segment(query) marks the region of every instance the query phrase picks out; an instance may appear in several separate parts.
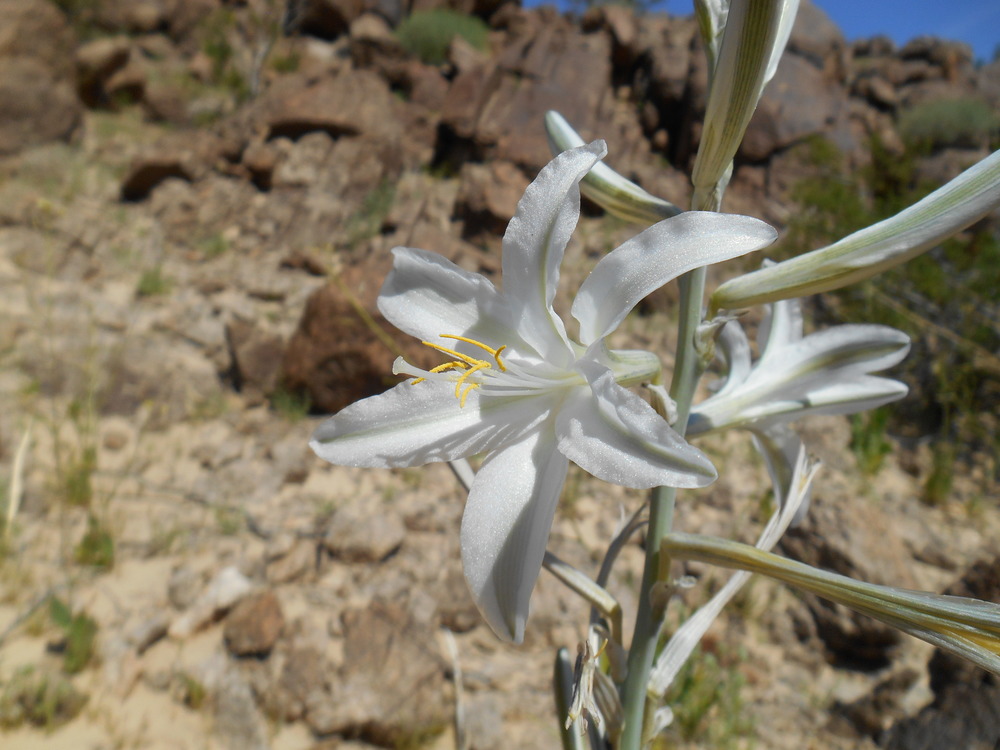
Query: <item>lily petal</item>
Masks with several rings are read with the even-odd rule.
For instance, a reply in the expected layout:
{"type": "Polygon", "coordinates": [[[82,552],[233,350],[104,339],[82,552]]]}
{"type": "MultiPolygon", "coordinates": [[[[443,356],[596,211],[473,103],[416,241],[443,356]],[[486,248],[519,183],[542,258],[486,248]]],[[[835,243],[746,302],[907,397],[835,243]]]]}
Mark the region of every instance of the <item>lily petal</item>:
{"type": "Polygon", "coordinates": [[[466,271],[438,254],[416,249],[398,247],[393,250],[394,262],[392,270],[384,283],[378,299],[378,307],[387,320],[402,331],[422,341],[437,341],[441,334],[462,335],[497,346],[505,344],[526,354],[534,353],[516,334],[511,312],[501,294],[489,280],[479,274],[466,271]]]}
{"type": "Polygon", "coordinates": [[[540,570],[555,511],[568,466],[568,460],[556,450],[551,430],[544,426],[521,440],[488,456],[476,476],[466,506],[461,527],[461,550],[466,579],[478,607],[493,630],[503,639],[517,643],[522,642],[528,614],[529,600],[540,570]],[[534,471],[525,471],[526,466],[532,466],[534,471]]]}
{"type": "Polygon", "coordinates": [[[640,397],[617,384],[612,373],[601,365],[585,361],[578,364],[590,382],[590,392],[580,389],[561,407],[556,418],[556,430],[559,450],[575,463],[602,480],[629,487],[643,489],[664,485],[683,488],[703,487],[717,479],[717,472],[708,458],[699,450],[688,443],[661,418],[651,406],[640,397]]]}
{"type": "MultiPolygon", "coordinates": [[[[717,351],[721,354],[727,366],[727,377],[721,389],[715,394],[720,398],[743,384],[750,377],[752,370],[752,360],[750,343],[741,325],[736,321],[730,321],[722,329],[719,335],[717,351]]],[[[692,425],[689,421],[688,432],[690,433],[692,425]]]]}
{"type": "Polygon", "coordinates": [[[747,381],[748,387],[753,380],[754,389],[771,391],[790,398],[830,382],[835,378],[841,380],[883,370],[898,364],[908,353],[910,345],[909,337],[900,331],[886,326],[870,324],[844,324],[820,331],[805,337],[792,346],[771,349],[764,367],[758,367],[747,381]],[[794,381],[794,395],[786,389],[794,381]]]}
{"type": "Polygon", "coordinates": [[[427,381],[415,385],[410,382],[401,383],[385,393],[356,402],[324,422],[316,430],[309,445],[320,458],[339,465],[382,468],[420,465],[430,462],[451,460],[502,447],[521,438],[548,416],[553,404],[548,396],[500,398],[496,397],[480,398],[476,390],[469,393],[464,407],[460,407],[452,383],[427,381]]]}
{"type": "MultiPolygon", "coordinates": [[[[769,352],[800,340],[803,335],[804,326],[802,308],[798,299],[784,300],[767,307],[758,334],[758,341],[761,346],[761,362],[766,361],[769,352]]],[[[768,262],[765,267],[773,264],[768,262]]]]}
{"type": "Polygon", "coordinates": [[[552,160],[528,187],[519,202],[514,216],[509,223],[502,242],[503,293],[511,308],[521,311],[517,324],[520,335],[547,361],[564,367],[572,361],[573,353],[567,339],[563,322],[555,313],[552,306],[558,283],[559,269],[566,246],[579,218],[580,208],[580,179],[607,153],[604,141],[596,141],[592,144],[564,152],[552,160]]]}
{"type": "Polygon", "coordinates": [[[685,212],[648,228],[602,258],[582,285],[570,311],[580,323],[580,342],[587,346],[612,332],[643,297],[678,276],[699,267],[721,262],[758,250],[771,244],[777,235],[774,229],[762,221],[744,216],[706,212],[685,212]]]}
{"type": "MultiPolygon", "coordinates": [[[[800,438],[787,424],[777,423],[762,429],[752,429],[752,436],[754,444],[763,457],[773,486],[775,497],[786,498],[790,496],[795,482],[794,473],[800,457],[804,455],[804,447],[800,438]]],[[[798,507],[789,524],[794,527],[799,524],[807,513],[811,498],[811,488],[807,488],[801,495],[798,507]]]]}

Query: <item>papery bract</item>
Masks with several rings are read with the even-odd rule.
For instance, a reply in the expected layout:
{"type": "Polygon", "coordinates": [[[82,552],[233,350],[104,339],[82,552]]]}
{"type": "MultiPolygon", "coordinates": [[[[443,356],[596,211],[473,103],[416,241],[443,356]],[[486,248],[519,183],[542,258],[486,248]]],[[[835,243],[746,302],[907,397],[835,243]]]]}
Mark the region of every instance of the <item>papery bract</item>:
{"type": "Polygon", "coordinates": [[[513,641],[522,640],[530,594],[536,581],[569,459],[603,480],[637,488],[657,486],[699,487],[717,476],[708,458],[681,438],[642,398],[623,387],[657,377],[660,362],[651,353],[610,350],[604,340],[644,296],[680,274],[700,266],[723,261],[769,245],[776,233],[764,223],[747,217],[692,212],[655,224],[604,257],[583,283],[570,310],[581,328],[578,340],[571,339],[553,306],[563,252],[579,217],[579,182],[606,152],[601,141],[556,156],[527,189],[503,238],[503,290],[431,252],[396,247],[394,265],[378,299],[379,310],[396,326],[443,353],[448,361],[426,372],[398,359],[393,371],[415,377],[385,393],[351,405],[318,427],[310,446],[321,457],[336,464],[377,467],[410,466],[486,453],[470,491],[462,523],[461,544],[466,578],[480,611],[498,634],[513,641]]]}

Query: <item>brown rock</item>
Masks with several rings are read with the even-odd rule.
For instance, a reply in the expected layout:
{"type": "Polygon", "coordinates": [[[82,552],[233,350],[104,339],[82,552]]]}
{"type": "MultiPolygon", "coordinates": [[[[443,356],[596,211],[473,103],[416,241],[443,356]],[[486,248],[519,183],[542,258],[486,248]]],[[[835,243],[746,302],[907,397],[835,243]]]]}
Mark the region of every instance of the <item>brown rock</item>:
{"type": "Polygon", "coordinates": [[[502,235],[508,223],[515,213],[517,205],[530,180],[514,164],[504,161],[493,161],[487,164],[468,163],[462,167],[461,183],[456,206],[459,216],[466,220],[466,237],[485,232],[502,235]]]}
{"type": "Polygon", "coordinates": [[[449,84],[438,68],[424,64],[416,60],[409,60],[400,69],[399,84],[406,95],[410,103],[431,111],[440,111],[446,100],[449,84]]]}
{"type": "Polygon", "coordinates": [[[327,697],[326,679],[335,672],[323,653],[313,646],[300,646],[292,648],[283,654],[280,647],[276,655],[282,657],[284,661],[278,679],[263,697],[268,712],[286,721],[295,721],[301,719],[310,705],[322,705],[327,697]]]}
{"type": "Polygon", "coordinates": [[[273,591],[266,591],[242,600],[226,618],[223,635],[228,649],[235,656],[265,656],[272,650],[284,626],[284,618],[280,604],[273,591]]]}
{"type": "Polygon", "coordinates": [[[187,97],[180,87],[172,84],[150,81],[145,86],[142,101],[143,110],[151,121],[170,123],[176,125],[184,125],[189,123],[190,119],[187,104],[187,97]]]}
{"type": "Polygon", "coordinates": [[[96,20],[99,25],[106,28],[134,33],[150,33],[167,24],[167,9],[163,0],[102,0],[96,4],[96,20]]]}
{"type": "Polygon", "coordinates": [[[111,102],[106,86],[108,79],[128,62],[131,52],[131,43],[126,36],[97,38],[80,46],[76,51],[77,83],[78,91],[83,102],[89,107],[106,106],[111,102]]]}
{"type": "MultiPolygon", "coordinates": [[[[882,739],[881,746],[893,750],[935,750],[943,748],[993,749],[1000,743],[1000,679],[955,655],[937,650],[928,665],[931,687],[935,695],[934,701],[915,716],[899,721],[882,739]]],[[[943,593],[950,595],[976,598],[993,602],[1000,601],[1000,557],[980,559],[957,581],[943,593]]]]}
{"type": "Polygon", "coordinates": [[[397,550],[403,542],[405,535],[405,527],[398,516],[386,513],[374,513],[369,509],[351,506],[337,511],[332,518],[324,540],[324,546],[335,558],[348,562],[380,562],[397,550]]]}
{"type": "Polygon", "coordinates": [[[288,17],[285,22],[286,32],[294,31],[324,39],[334,39],[346,32],[353,21],[361,15],[365,8],[365,0],[304,0],[296,3],[289,3],[288,17]]]}
{"type": "Polygon", "coordinates": [[[159,184],[172,176],[191,181],[208,173],[219,158],[223,157],[231,146],[228,142],[204,131],[172,133],[134,159],[122,182],[121,193],[123,200],[130,201],[143,200],[159,184]]]}
{"type": "Polygon", "coordinates": [[[798,56],[790,55],[783,58],[774,78],[769,84],[749,125],[739,153],[749,161],[761,161],[775,152],[811,135],[822,133],[844,152],[853,152],[856,147],[847,119],[847,98],[843,89],[829,81],[820,70],[798,56]]]}
{"type": "Polygon", "coordinates": [[[60,12],[48,0],[0,0],[0,103],[0,154],[13,153],[27,146],[69,137],[80,123],[82,107],[77,95],[72,50],[75,45],[75,36],[60,12]]]}
{"type": "Polygon", "coordinates": [[[490,56],[469,43],[463,37],[455,35],[449,44],[448,49],[448,63],[459,73],[463,73],[486,64],[490,56]]]}
{"type": "Polygon", "coordinates": [[[264,96],[258,107],[258,118],[270,138],[281,136],[296,138],[311,131],[324,131],[332,136],[365,134],[385,139],[397,138],[401,135],[394,112],[393,97],[386,81],[371,71],[363,70],[344,70],[332,77],[326,77],[314,82],[300,76],[293,76],[274,85],[264,96]]]}
{"type": "Polygon", "coordinates": [[[391,336],[410,361],[422,367],[429,367],[439,363],[433,353],[411,338],[395,333],[393,327],[376,311],[375,298],[391,265],[391,258],[386,255],[378,258],[369,258],[344,270],[339,280],[316,291],[310,296],[297,329],[290,340],[284,356],[282,381],[288,388],[302,390],[309,394],[313,408],[321,412],[336,412],[356,400],[382,392],[400,380],[390,373],[396,354],[378,339],[358,310],[359,305],[380,328],[391,336]]]}
{"type": "Polygon", "coordinates": [[[642,24],[639,32],[641,40],[640,45],[649,58],[650,92],[660,111],[668,110],[682,99],[689,84],[694,45],[696,41],[697,27],[693,19],[674,19],[652,18],[642,24]]]}
{"type": "Polygon", "coordinates": [[[486,63],[479,66],[474,66],[460,73],[452,82],[442,107],[441,121],[453,134],[463,139],[471,139],[475,132],[479,112],[488,96],[492,93],[499,81],[499,76],[492,65],[486,63]]]}
{"type": "Polygon", "coordinates": [[[280,335],[266,332],[249,321],[235,320],[226,325],[226,338],[231,359],[231,372],[236,389],[251,396],[264,396],[272,394],[276,387],[281,368],[281,359],[284,348],[284,342],[280,335]]]}
{"type": "Polygon", "coordinates": [[[75,34],[56,5],[48,0],[0,0],[0,59],[31,58],[51,72],[52,77],[57,80],[70,80],[74,73],[74,62],[72,52],[76,44],[75,34]]]}
{"type": "Polygon", "coordinates": [[[384,74],[389,73],[410,56],[394,34],[388,21],[377,13],[363,13],[350,24],[350,42],[351,58],[358,67],[374,67],[384,74]]]}
{"type": "MultiPolygon", "coordinates": [[[[463,573],[460,565],[456,564],[447,567],[438,583],[434,594],[437,601],[437,611],[443,625],[453,632],[461,633],[471,630],[482,622],[482,618],[475,604],[472,599],[463,573]]],[[[457,554],[455,559],[457,563],[457,554]]]]}
{"type": "Polygon", "coordinates": [[[872,104],[883,109],[893,109],[898,105],[899,97],[895,88],[885,79],[878,75],[868,75],[855,80],[852,86],[852,94],[862,97],[872,104]]]}
{"type": "Polygon", "coordinates": [[[131,61],[123,67],[115,71],[104,83],[106,94],[111,104],[115,105],[142,101],[145,95],[147,80],[146,70],[142,64],[136,61],[131,61]]]}
{"type": "Polygon", "coordinates": [[[332,681],[329,693],[317,694],[307,709],[306,720],[311,729],[319,735],[336,733],[360,738],[384,746],[397,746],[402,739],[442,730],[449,717],[449,705],[434,627],[418,621],[400,605],[375,602],[366,609],[348,611],[343,616],[345,661],[338,679],[332,681]]]}
{"type": "Polygon", "coordinates": [[[176,40],[182,40],[194,31],[200,23],[220,7],[219,0],[169,0],[166,8],[168,12],[166,20],[170,36],[176,40]]]}
{"type": "Polygon", "coordinates": [[[272,176],[282,154],[271,142],[257,142],[249,145],[242,154],[242,164],[249,170],[252,180],[257,187],[263,190],[269,190],[272,185],[272,176]]]}
{"type": "Polygon", "coordinates": [[[315,569],[317,560],[317,544],[303,540],[298,540],[286,553],[269,561],[266,568],[267,580],[273,584],[282,584],[298,580],[306,576],[311,570],[315,569]]]}
{"type": "Polygon", "coordinates": [[[535,173],[552,158],[543,126],[544,114],[551,109],[558,110],[579,129],[600,132],[604,112],[612,103],[610,55],[610,40],[605,33],[579,34],[567,21],[544,24],[532,38],[508,47],[498,62],[503,73],[495,88],[479,110],[474,138],[477,145],[487,157],[508,160],[535,173]]]}
{"type": "MultiPolygon", "coordinates": [[[[910,588],[915,588],[909,564],[911,557],[902,538],[894,532],[894,521],[880,508],[845,491],[840,497],[817,493],[802,524],[787,533],[780,544],[786,555],[809,564],[868,582],[910,588]]],[[[900,641],[901,635],[896,629],[809,594],[803,597],[813,618],[816,634],[825,645],[834,662],[870,668],[887,665],[893,647],[900,641]]]]}
{"type": "Polygon", "coordinates": [[[823,71],[827,80],[841,82],[846,78],[848,67],[848,47],[843,34],[837,26],[822,9],[807,0],[800,5],[786,50],[805,59],[815,67],[823,71]]]}

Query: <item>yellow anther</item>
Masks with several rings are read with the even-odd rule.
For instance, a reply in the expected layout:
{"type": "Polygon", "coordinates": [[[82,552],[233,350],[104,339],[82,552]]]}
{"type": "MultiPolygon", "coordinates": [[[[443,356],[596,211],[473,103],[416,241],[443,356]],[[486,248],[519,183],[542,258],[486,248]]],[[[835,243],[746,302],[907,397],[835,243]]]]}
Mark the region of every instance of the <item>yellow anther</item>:
{"type": "Polygon", "coordinates": [[[507,345],[503,345],[496,349],[488,346],[476,340],[461,336],[445,334],[441,334],[440,337],[461,341],[479,347],[493,356],[498,366],[501,371],[507,371],[499,356],[501,352],[507,348],[507,345]]]}
{"type": "Polygon", "coordinates": [[[446,371],[450,369],[461,368],[466,368],[470,367],[465,362],[453,361],[436,366],[428,372],[435,373],[446,371]]]}
{"type": "Polygon", "coordinates": [[[443,346],[438,345],[430,342],[424,341],[423,344],[440,352],[456,358],[456,360],[459,360],[471,366],[478,364],[482,361],[443,346]]]}
{"type": "Polygon", "coordinates": [[[500,358],[500,353],[506,349],[508,345],[501,345],[494,353],[494,358],[499,368],[502,372],[506,372],[506,368],[500,358]]]}
{"type": "MultiPolygon", "coordinates": [[[[435,374],[452,370],[462,370],[461,374],[455,381],[455,397],[460,401],[460,407],[464,407],[469,394],[473,390],[480,387],[481,383],[469,380],[475,373],[491,369],[494,365],[486,360],[482,360],[462,353],[453,349],[430,342],[424,341],[423,344],[455,359],[432,368],[427,372],[435,374]]],[[[457,335],[441,334],[441,338],[451,339],[470,344],[479,348],[490,354],[500,371],[507,372],[500,356],[507,346],[503,345],[495,349],[473,339],[457,335]]],[[[417,377],[410,383],[415,384],[425,381],[427,377],[417,377]]]]}

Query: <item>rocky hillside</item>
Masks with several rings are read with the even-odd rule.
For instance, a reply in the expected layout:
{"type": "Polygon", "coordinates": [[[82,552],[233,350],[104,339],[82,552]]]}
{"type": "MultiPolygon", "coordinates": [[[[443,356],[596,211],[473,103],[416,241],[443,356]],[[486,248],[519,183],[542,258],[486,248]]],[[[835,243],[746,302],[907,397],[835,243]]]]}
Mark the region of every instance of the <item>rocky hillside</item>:
{"type": "MultiPolygon", "coordinates": [[[[354,471],[319,464],[305,446],[317,417],[391,385],[390,364],[398,352],[425,357],[381,320],[373,303],[396,244],[427,248],[490,276],[499,269],[499,238],[524,187],[549,157],[541,117],[557,108],[587,137],[606,138],[612,166],[681,206],[689,201],[688,169],[697,147],[708,80],[693,21],[601,6],[577,21],[500,0],[463,1],[463,34],[447,39],[412,26],[435,3],[385,0],[0,0],[0,509],[0,736],[4,747],[276,748],[454,747],[456,703],[469,748],[552,748],[557,741],[547,679],[554,647],[576,647],[587,610],[548,576],[539,582],[527,643],[519,650],[500,645],[478,618],[461,578],[457,533],[463,499],[448,470],[354,471]]],[[[678,714],[671,747],[957,748],[1000,738],[994,682],[868,621],[759,581],[709,633],[706,665],[691,673],[684,698],[703,707],[678,714]]],[[[906,161],[912,184],[940,184],[996,146],[1000,63],[976,67],[964,45],[923,38],[898,49],[882,38],[850,44],[820,10],[805,4],[780,68],[749,128],[725,207],[798,230],[804,178],[834,179],[873,204],[858,176],[906,161]]],[[[810,520],[785,543],[788,553],[868,580],[1000,597],[994,453],[977,447],[934,505],[925,501],[938,459],[918,433],[860,476],[847,421],[830,417],[803,426],[825,466],[810,520]]],[[[723,480],[680,510],[683,527],[750,540],[766,506],[766,475],[747,444],[727,437],[705,447],[725,467],[723,480]]],[[[592,571],[623,507],[637,508],[641,494],[595,484],[572,474],[551,542],[561,557],[592,571]]],[[[636,231],[589,208],[568,254],[567,283],[578,284],[597,256],[636,231]]],[[[638,345],[668,345],[673,291],[651,297],[622,334],[638,345]]],[[[629,610],[642,551],[628,547],[613,589],[629,610]]],[[[708,596],[718,574],[692,565],[691,607],[708,596]]],[[[845,306],[827,299],[816,314],[845,306]]]]}

